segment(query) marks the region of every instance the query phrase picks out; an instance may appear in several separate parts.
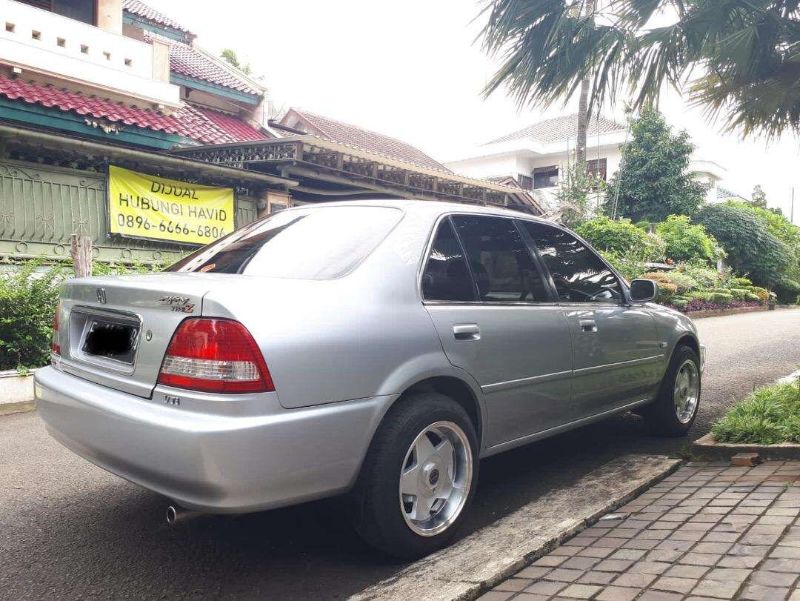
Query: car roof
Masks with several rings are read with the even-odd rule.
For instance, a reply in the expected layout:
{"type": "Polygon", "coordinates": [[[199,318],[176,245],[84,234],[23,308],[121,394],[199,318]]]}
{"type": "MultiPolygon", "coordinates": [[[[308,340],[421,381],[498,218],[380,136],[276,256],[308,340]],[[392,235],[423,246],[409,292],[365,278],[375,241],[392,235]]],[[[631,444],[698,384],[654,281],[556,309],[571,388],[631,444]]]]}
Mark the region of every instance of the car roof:
{"type": "Polygon", "coordinates": [[[292,208],[303,209],[311,207],[348,207],[361,206],[395,208],[402,210],[407,213],[425,214],[433,216],[455,212],[505,216],[553,224],[552,221],[526,213],[495,206],[486,206],[452,202],[417,200],[371,199],[360,199],[356,200],[327,202],[299,205],[292,208]]]}

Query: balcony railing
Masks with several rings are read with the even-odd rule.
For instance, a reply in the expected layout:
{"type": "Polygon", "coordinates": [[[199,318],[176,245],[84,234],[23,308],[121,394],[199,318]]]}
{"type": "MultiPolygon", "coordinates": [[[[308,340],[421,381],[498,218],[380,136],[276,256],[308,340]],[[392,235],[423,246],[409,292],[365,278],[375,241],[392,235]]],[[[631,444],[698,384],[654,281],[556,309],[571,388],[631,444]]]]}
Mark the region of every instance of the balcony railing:
{"type": "Polygon", "coordinates": [[[153,45],[121,35],[105,31],[97,27],[12,0],[0,0],[0,62],[93,87],[107,90],[116,94],[152,103],[176,106],[179,101],[179,88],[169,83],[168,77],[162,77],[157,71],[153,45]]]}

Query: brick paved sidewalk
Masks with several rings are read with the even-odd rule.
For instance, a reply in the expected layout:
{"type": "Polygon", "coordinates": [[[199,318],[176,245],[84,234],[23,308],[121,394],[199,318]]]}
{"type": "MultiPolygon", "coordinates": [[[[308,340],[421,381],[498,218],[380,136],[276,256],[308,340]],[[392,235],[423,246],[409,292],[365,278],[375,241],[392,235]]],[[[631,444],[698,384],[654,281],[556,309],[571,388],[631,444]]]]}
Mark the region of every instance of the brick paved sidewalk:
{"type": "Polygon", "coordinates": [[[737,599],[759,601],[783,600],[800,601],[800,462],[769,462],[753,468],[697,463],[685,466],[613,514],[608,515],[564,544],[480,597],[480,601],[536,601],[548,599],[596,599],[602,601],[660,601],[737,599]]]}

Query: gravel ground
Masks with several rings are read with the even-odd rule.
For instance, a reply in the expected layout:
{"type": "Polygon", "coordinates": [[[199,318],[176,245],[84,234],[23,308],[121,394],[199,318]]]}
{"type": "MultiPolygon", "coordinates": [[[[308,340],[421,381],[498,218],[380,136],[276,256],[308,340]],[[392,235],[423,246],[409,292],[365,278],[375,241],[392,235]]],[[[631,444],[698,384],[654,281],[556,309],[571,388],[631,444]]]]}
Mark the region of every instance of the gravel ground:
{"type": "MultiPolygon", "coordinates": [[[[342,599],[398,571],[402,566],[390,563],[363,546],[347,527],[342,505],[334,500],[242,517],[201,517],[172,530],[162,524],[166,500],[110,475],[69,453],[48,437],[35,413],[0,417],[0,599],[87,599],[227,598],[244,599],[342,599]]],[[[687,441],[650,438],[636,416],[625,416],[585,428],[483,461],[481,480],[465,534],[486,525],[551,490],[565,487],[595,468],[624,453],[676,454],[687,441]]],[[[691,438],[702,436],[728,405],[757,387],[800,368],[800,309],[701,319],[697,323],[708,352],[701,411],[691,438]]]]}

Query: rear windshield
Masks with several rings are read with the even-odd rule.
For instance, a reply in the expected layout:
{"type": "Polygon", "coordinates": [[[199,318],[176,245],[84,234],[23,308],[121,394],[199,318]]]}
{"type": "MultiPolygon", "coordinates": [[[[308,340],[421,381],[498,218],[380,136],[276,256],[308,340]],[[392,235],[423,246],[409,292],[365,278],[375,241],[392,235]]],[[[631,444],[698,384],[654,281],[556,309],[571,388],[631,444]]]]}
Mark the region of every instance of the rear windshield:
{"type": "Polygon", "coordinates": [[[239,274],[298,279],[332,279],[346,274],[370,254],[402,217],[402,211],[394,208],[354,206],[350,207],[326,207],[294,209],[281,212],[247,226],[193,253],[167,269],[174,272],[205,272],[239,274]]]}

